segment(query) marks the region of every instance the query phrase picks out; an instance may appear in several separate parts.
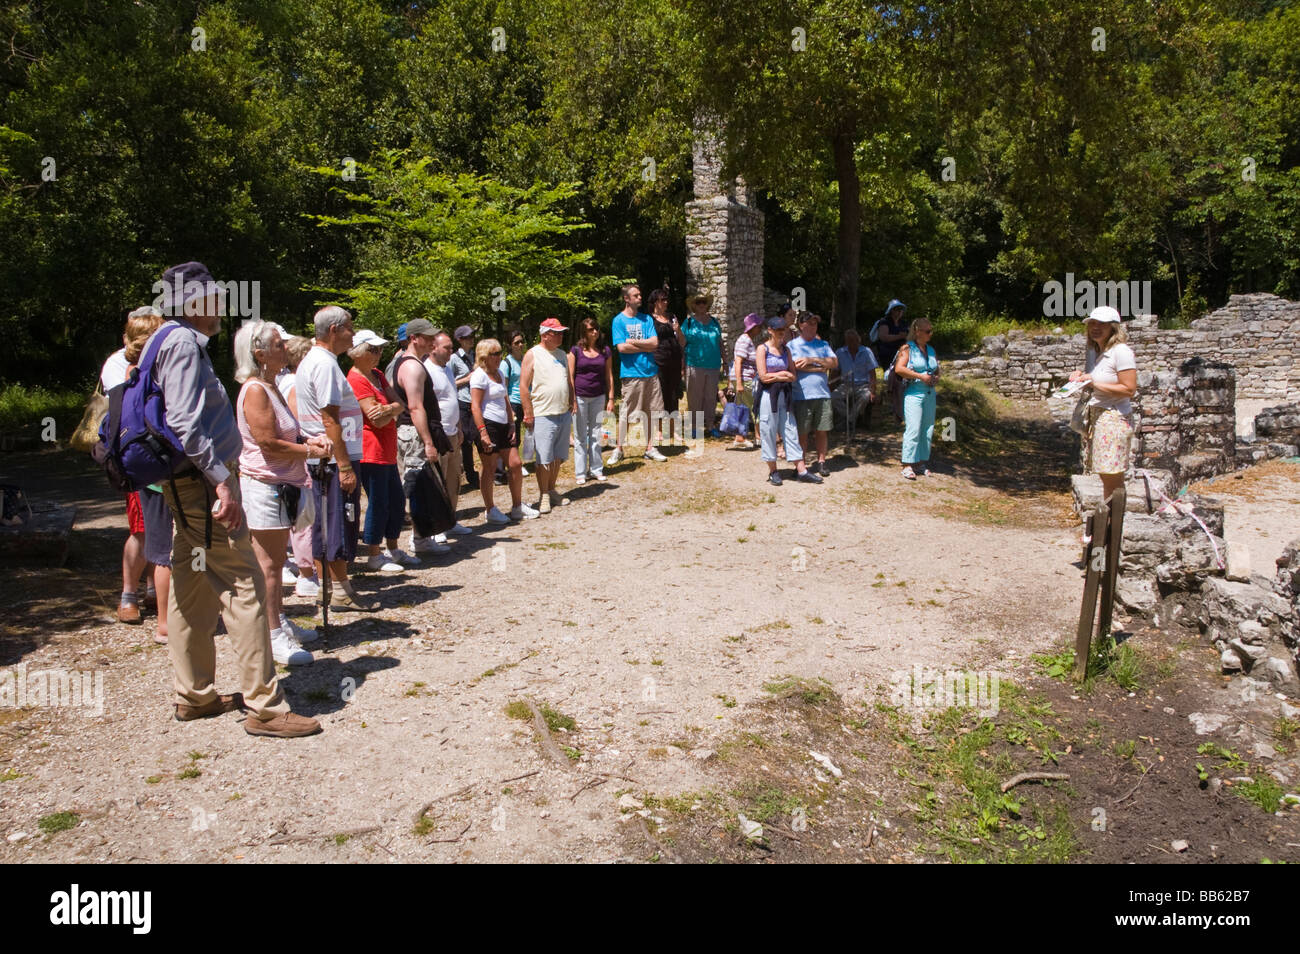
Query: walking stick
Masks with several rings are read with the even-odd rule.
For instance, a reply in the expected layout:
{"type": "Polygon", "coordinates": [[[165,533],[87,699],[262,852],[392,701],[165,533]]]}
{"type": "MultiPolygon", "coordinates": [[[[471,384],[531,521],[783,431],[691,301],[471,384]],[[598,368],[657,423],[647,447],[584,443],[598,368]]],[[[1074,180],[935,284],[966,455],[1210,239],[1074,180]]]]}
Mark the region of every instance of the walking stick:
{"type": "Polygon", "coordinates": [[[328,557],[328,517],[329,513],[328,500],[328,492],[330,475],[328,463],[323,459],[320,465],[318,478],[321,488],[321,511],[320,515],[322,548],[321,573],[322,627],[322,637],[328,639],[329,609],[331,594],[331,572],[328,557]]]}
{"type": "Polygon", "coordinates": [[[849,378],[849,388],[846,398],[846,444],[851,445],[855,439],[856,433],[856,423],[853,405],[856,393],[854,373],[850,369],[849,378]]]}

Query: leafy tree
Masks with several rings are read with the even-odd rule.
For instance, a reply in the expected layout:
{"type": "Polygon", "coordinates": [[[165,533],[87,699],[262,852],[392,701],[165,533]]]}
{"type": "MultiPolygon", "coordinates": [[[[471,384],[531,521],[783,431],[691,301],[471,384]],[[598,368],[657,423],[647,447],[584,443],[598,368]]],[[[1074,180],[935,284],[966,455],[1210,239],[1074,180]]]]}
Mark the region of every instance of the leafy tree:
{"type": "MultiPolygon", "coordinates": [[[[591,227],[562,210],[576,192],[574,184],[536,184],[522,189],[468,173],[453,176],[431,170],[431,161],[388,149],[372,164],[359,165],[357,185],[369,189],[333,187],[355,210],[347,216],[310,215],[321,227],[344,228],[358,244],[359,277],[347,288],[321,289],[356,310],[363,323],[385,333],[414,318],[425,318],[447,329],[466,322],[479,328],[527,316],[543,317],[550,312],[573,314],[592,309],[596,293],[610,294],[619,278],[594,273],[592,253],[563,247],[574,234],[591,227]]],[[[314,170],[319,175],[337,178],[337,171],[327,167],[314,170]]]]}

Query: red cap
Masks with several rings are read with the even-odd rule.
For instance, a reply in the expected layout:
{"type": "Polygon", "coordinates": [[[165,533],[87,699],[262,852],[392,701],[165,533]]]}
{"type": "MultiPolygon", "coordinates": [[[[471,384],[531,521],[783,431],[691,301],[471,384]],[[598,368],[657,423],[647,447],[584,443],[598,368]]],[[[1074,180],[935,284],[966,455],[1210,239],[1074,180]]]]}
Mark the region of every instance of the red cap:
{"type": "Polygon", "coordinates": [[[555,332],[562,332],[568,330],[567,326],[562,325],[558,318],[552,316],[544,320],[540,326],[540,332],[550,331],[555,332]]]}

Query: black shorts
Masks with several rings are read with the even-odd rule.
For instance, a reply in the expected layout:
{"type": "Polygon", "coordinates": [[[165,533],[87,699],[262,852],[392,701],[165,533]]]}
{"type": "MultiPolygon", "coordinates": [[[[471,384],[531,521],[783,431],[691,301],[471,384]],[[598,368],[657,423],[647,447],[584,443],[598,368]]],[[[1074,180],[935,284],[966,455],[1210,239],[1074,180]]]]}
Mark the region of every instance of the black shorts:
{"type": "Polygon", "coordinates": [[[480,454],[495,453],[500,453],[511,447],[517,446],[517,440],[514,430],[506,423],[485,419],[486,436],[494,446],[493,450],[489,451],[485,449],[483,432],[479,431],[476,441],[480,454]]]}

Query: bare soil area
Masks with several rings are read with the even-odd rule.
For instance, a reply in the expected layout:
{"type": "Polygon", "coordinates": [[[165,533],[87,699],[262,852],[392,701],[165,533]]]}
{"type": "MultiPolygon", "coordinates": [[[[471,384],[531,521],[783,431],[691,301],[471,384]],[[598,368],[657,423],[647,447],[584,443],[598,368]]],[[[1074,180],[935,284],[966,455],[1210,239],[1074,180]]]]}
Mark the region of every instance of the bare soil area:
{"type": "MultiPolygon", "coordinates": [[[[1136,860],[1169,851],[1169,832],[1205,829],[1193,860],[1297,859],[1299,812],[1276,815],[1198,785],[1188,697],[1215,685],[1212,662],[1189,632],[1137,635],[1174,661],[1134,696],[1101,683],[1086,695],[1042,674],[1034,653],[1055,653],[1075,628],[1080,592],[1078,532],[1069,509],[1066,453],[1036,409],[1001,407],[937,448],[935,476],[908,484],[897,473],[898,432],[880,420],[850,454],[836,453],[826,484],[769,487],[759,455],[708,441],[702,459],[638,460],[608,470],[609,481],[575,489],[568,467],[560,482],[573,503],[531,522],[488,529],[477,493],[462,496],[462,517],[476,532],[406,575],[357,574],[357,589],[380,599],[378,614],[334,614],[314,665],[281,672],[294,709],[320,718],[326,731],[304,741],[249,738],[236,715],[184,724],[172,721],[168,650],[152,644],[152,625],[123,627],[113,617],[125,516],[94,467],[66,451],[7,455],[0,471],[29,492],[83,507],[64,568],[6,566],[0,574],[0,666],[103,672],[104,714],[48,707],[0,710],[0,861],[325,861],[966,860],[970,845],[992,860],[1136,860]],[[999,672],[1005,701],[997,719],[912,711],[890,700],[899,673],[921,667],[999,672]],[[954,765],[933,757],[990,730],[970,769],[993,773],[1042,762],[1044,748],[1073,773],[1070,783],[1025,784],[1015,805],[982,806],[954,765]],[[1123,794],[1152,760],[1160,769],[1128,798],[1130,834],[1094,832],[1091,809],[1123,794]],[[736,820],[738,813],[766,828],[757,839],[736,820]]],[[[236,689],[228,641],[218,636],[220,690],[236,689]]],[[[313,606],[289,603],[290,616],[312,618],[313,606]]]]}

